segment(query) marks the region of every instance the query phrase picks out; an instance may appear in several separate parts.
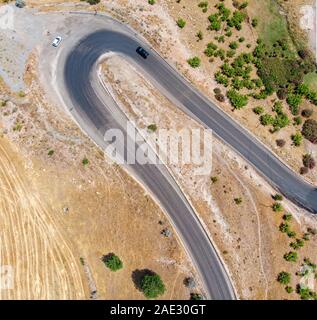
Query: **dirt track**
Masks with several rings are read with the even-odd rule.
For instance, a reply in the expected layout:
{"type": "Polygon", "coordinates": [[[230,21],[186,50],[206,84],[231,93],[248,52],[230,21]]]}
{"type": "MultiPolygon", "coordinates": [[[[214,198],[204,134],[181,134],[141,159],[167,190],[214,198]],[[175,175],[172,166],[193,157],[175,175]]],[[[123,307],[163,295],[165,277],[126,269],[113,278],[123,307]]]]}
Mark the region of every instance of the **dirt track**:
{"type": "Polygon", "coordinates": [[[24,173],[13,164],[18,161],[7,145],[0,141],[0,231],[0,259],[1,265],[13,265],[13,290],[0,290],[0,299],[75,299],[84,298],[84,290],[78,262],[74,257],[71,249],[59,231],[53,214],[43,201],[38,198],[29,182],[24,177],[24,173]]]}

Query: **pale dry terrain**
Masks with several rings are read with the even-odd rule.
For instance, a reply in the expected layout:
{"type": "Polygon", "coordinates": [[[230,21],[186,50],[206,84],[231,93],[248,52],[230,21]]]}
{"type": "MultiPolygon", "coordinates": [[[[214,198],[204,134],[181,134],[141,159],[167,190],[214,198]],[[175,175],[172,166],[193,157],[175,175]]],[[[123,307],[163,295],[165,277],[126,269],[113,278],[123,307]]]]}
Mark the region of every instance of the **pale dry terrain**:
{"type": "Polygon", "coordinates": [[[0,227],[1,231],[0,240],[0,257],[1,265],[10,265],[13,269],[13,288],[8,290],[0,290],[0,299],[83,299],[85,295],[84,285],[82,281],[83,274],[78,260],[74,254],[74,249],[70,242],[65,239],[59,220],[53,213],[46,201],[26,177],[27,175],[23,169],[19,157],[11,149],[7,141],[0,139],[0,188],[1,192],[0,207],[1,217],[0,227]]]}
{"type": "Polygon", "coordinates": [[[1,108],[1,131],[4,137],[1,141],[2,198],[1,245],[2,262],[13,266],[15,283],[13,290],[2,291],[2,298],[19,299],[69,299],[90,298],[93,286],[97,288],[97,299],[144,299],[143,295],[135,286],[132,275],[135,270],[150,269],[160,274],[166,286],[166,292],[162,298],[169,299],[189,299],[189,292],[182,283],[186,276],[195,275],[189,262],[174,233],[170,239],[160,234],[164,228],[172,229],[164,214],[142,188],[119,167],[110,163],[104,156],[66,115],[61,115],[59,109],[50,105],[47,101],[36,79],[36,56],[32,55],[28,61],[25,83],[28,89],[25,97],[13,94],[1,81],[1,101],[4,102],[1,108]],[[116,273],[110,272],[102,262],[102,256],[111,252],[115,253],[123,260],[124,268],[116,273]],[[79,263],[82,257],[91,274],[86,275],[84,267],[79,263]],[[81,161],[87,157],[89,165],[84,166],[81,161]]]}

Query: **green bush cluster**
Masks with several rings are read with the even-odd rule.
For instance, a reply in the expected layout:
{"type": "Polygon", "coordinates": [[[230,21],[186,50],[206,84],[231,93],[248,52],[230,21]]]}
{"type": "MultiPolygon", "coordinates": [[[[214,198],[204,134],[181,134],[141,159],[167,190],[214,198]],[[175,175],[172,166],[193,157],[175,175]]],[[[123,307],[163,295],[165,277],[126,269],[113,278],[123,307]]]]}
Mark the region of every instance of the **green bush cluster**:
{"type": "Polygon", "coordinates": [[[248,103],[248,96],[240,94],[235,90],[233,89],[227,92],[227,97],[228,97],[230,102],[235,109],[240,109],[247,105],[248,103]]]}
{"type": "Polygon", "coordinates": [[[218,10],[219,11],[208,16],[208,21],[209,19],[210,24],[208,28],[211,30],[217,31],[221,30],[222,26],[222,23],[226,23],[226,32],[230,34],[230,28],[236,27],[235,28],[240,31],[242,27],[242,23],[246,20],[247,14],[238,10],[234,11],[231,15],[231,10],[227,8],[224,4],[225,3],[219,3],[215,6],[218,10]]]}
{"type": "MultiPolygon", "coordinates": [[[[275,43],[272,48],[267,47],[262,40],[259,39],[256,47],[253,52],[255,58],[255,64],[258,70],[258,75],[262,80],[268,94],[276,92],[282,88],[288,87],[292,85],[295,86],[302,83],[304,75],[315,70],[315,66],[310,59],[306,58],[304,60],[294,54],[289,48],[288,42],[284,40],[280,40],[275,43]]],[[[314,99],[314,96],[310,97],[314,99]]]]}

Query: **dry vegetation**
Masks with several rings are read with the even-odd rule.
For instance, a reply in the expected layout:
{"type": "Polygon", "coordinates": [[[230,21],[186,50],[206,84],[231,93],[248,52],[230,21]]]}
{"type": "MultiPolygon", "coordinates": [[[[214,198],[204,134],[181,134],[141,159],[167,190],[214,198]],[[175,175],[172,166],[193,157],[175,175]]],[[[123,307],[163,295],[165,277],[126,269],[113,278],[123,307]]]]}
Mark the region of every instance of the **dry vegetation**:
{"type": "Polygon", "coordinates": [[[25,97],[16,96],[8,91],[3,82],[1,88],[1,129],[3,136],[1,143],[1,167],[2,213],[1,232],[2,252],[1,260],[14,266],[15,289],[2,293],[4,298],[30,299],[35,298],[70,299],[89,298],[93,287],[97,287],[97,299],[143,299],[143,294],[136,289],[131,274],[136,270],[150,269],[161,275],[167,289],[163,297],[167,299],[189,299],[189,292],[183,285],[184,278],[194,273],[174,234],[171,238],[164,237],[160,232],[165,228],[172,229],[162,212],[145,191],[122,170],[105,159],[102,152],[95,147],[66,116],[62,115],[46,101],[36,79],[36,58],[33,54],[29,60],[25,79],[28,89],[25,97]],[[117,252],[124,264],[124,268],[114,274],[107,269],[101,259],[110,252],[117,252]],[[88,158],[89,164],[83,165],[82,160],[88,158]],[[80,263],[81,257],[85,263],[85,269],[80,263]]]}

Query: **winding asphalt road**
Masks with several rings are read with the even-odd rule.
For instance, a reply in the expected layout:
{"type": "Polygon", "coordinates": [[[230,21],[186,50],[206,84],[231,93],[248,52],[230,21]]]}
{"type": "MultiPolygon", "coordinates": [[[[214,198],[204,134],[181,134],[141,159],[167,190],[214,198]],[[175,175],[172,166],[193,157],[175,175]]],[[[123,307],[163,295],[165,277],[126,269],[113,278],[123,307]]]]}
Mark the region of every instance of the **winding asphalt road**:
{"type": "MultiPolygon", "coordinates": [[[[107,52],[115,52],[125,57],[128,61],[137,66],[154,85],[168,98],[181,109],[206,127],[212,129],[215,135],[229,145],[252,165],[276,188],[288,198],[313,213],[317,213],[317,192],[315,188],[304,181],[284,164],[269,150],[255,138],[194,88],[145,43],[131,33],[105,29],[95,32],[80,40],[68,55],[64,67],[64,81],[73,106],[72,113],[83,129],[100,146],[104,145],[103,137],[106,130],[110,128],[119,128],[124,131],[127,120],[111,97],[107,95],[98,83],[97,72],[97,65],[100,57],[107,52]],[[140,45],[150,52],[150,56],[145,60],[138,55],[135,50],[140,45]]],[[[216,299],[235,299],[235,294],[226,271],[209,238],[205,232],[191,206],[167,170],[163,165],[144,165],[137,164],[128,166],[143,184],[148,188],[170,217],[187,251],[191,257],[200,275],[209,298],[216,299]]],[[[125,150],[125,157],[134,150],[125,150]]]]}

